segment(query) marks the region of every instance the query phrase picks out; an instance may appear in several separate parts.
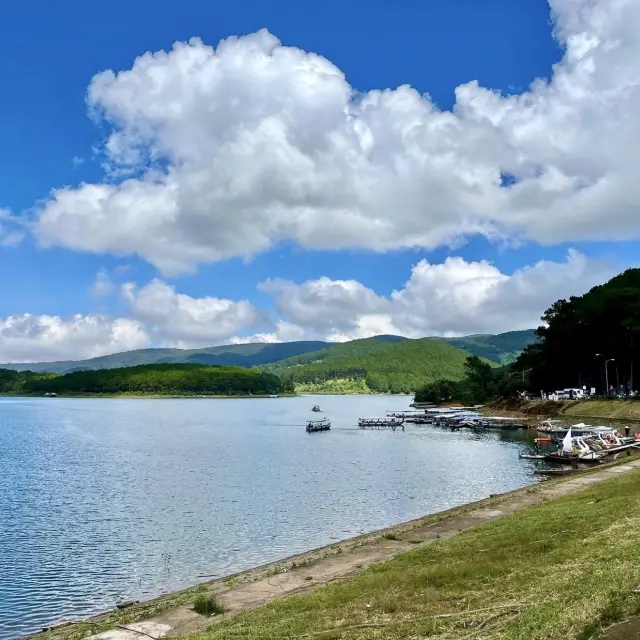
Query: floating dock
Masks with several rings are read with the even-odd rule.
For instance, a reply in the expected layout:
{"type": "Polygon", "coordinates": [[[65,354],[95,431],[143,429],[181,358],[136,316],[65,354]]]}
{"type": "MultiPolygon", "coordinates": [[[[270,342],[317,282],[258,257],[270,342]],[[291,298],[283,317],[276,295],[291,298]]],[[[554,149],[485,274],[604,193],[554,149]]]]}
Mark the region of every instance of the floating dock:
{"type": "Polygon", "coordinates": [[[358,426],[363,429],[367,428],[374,429],[379,429],[390,428],[394,430],[401,427],[404,431],[404,418],[386,416],[384,417],[378,417],[358,418],[358,426]]]}

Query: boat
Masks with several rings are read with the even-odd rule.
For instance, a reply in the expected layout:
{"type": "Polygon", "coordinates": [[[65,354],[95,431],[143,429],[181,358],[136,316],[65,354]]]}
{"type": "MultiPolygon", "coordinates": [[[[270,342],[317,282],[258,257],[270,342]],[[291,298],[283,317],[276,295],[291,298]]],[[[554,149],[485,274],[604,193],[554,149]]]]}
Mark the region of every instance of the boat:
{"type": "Polygon", "coordinates": [[[537,475],[544,476],[562,476],[574,474],[583,472],[585,469],[578,469],[570,468],[562,467],[564,468],[546,469],[537,469],[533,472],[537,475]]]}
{"type": "Polygon", "coordinates": [[[571,427],[563,439],[561,445],[556,452],[545,454],[544,459],[551,462],[568,464],[583,463],[598,463],[607,455],[607,451],[600,451],[589,445],[583,436],[573,436],[571,427]]]}
{"type": "Polygon", "coordinates": [[[328,418],[324,418],[320,420],[310,420],[307,422],[306,429],[307,433],[310,433],[330,430],[331,426],[331,422],[328,418]]]}
{"type": "Polygon", "coordinates": [[[319,406],[320,405],[315,405],[312,407],[312,411],[315,412],[320,412],[321,410],[319,406]]]}
{"type": "Polygon", "coordinates": [[[361,428],[390,428],[395,429],[401,426],[404,431],[404,419],[402,418],[390,417],[387,416],[383,417],[378,417],[358,418],[358,426],[361,428]]]}
{"type": "Polygon", "coordinates": [[[540,433],[545,435],[558,442],[562,440],[570,430],[573,436],[587,436],[592,434],[597,429],[606,429],[614,431],[608,427],[596,427],[583,423],[579,423],[569,426],[564,426],[556,421],[548,420],[538,425],[537,430],[540,433]]]}

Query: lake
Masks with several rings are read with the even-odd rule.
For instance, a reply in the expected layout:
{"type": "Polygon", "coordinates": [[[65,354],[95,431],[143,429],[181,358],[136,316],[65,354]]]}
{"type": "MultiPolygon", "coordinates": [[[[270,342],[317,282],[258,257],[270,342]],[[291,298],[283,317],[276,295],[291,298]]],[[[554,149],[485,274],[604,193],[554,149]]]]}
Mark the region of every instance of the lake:
{"type": "Polygon", "coordinates": [[[408,408],[411,398],[380,396],[309,396],[272,399],[54,399],[6,398],[0,400],[0,639],[13,639],[55,621],[83,617],[112,607],[121,600],[148,598],[363,533],[533,483],[533,463],[518,459],[518,452],[529,446],[525,434],[453,432],[433,427],[407,426],[405,432],[358,430],[357,418],[408,408]],[[330,432],[306,434],[303,423],[314,416],[328,416],[334,423],[330,432]],[[320,404],[323,414],[311,414],[311,405],[320,404]]]}

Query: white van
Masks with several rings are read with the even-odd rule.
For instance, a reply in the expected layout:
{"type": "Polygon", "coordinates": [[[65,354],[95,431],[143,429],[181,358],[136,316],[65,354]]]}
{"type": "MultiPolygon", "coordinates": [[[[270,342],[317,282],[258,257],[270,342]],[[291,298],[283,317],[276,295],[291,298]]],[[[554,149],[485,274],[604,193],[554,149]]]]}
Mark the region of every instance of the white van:
{"type": "Polygon", "coordinates": [[[556,391],[556,395],[559,400],[580,399],[584,399],[586,396],[584,390],[579,388],[568,388],[562,390],[556,391]]]}

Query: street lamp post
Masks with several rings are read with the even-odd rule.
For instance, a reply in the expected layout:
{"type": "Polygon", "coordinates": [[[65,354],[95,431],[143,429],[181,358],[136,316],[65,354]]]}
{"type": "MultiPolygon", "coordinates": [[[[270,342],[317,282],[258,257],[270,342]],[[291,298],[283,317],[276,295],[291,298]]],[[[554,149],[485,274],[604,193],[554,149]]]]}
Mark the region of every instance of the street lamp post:
{"type": "Polygon", "coordinates": [[[609,394],[608,370],[608,363],[612,361],[615,361],[615,358],[606,359],[603,354],[597,353],[596,356],[600,356],[604,358],[605,358],[605,364],[604,362],[605,370],[606,392],[607,397],[609,394]]]}

